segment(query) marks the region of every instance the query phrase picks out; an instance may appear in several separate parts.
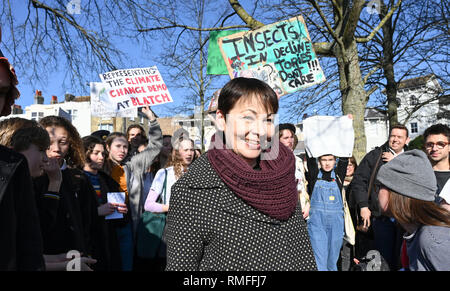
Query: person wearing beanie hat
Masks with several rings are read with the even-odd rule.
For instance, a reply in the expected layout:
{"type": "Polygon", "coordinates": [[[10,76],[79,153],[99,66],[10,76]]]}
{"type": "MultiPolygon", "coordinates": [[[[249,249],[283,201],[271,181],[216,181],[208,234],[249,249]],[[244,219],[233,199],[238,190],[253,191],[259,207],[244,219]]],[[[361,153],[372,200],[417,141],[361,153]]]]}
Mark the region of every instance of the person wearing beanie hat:
{"type": "Polygon", "coordinates": [[[384,214],[395,218],[406,232],[405,237],[410,265],[409,269],[413,271],[425,271],[450,270],[450,212],[434,203],[434,199],[436,191],[436,179],[431,165],[425,153],[419,150],[411,150],[399,156],[380,168],[377,178],[381,186],[378,196],[380,208],[384,214]]]}

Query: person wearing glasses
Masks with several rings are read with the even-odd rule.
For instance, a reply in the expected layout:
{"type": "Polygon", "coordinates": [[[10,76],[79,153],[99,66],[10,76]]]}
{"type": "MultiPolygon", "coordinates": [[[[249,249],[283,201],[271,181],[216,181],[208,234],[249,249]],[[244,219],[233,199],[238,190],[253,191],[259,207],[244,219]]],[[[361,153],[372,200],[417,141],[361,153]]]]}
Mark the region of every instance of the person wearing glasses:
{"type": "Polygon", "coordinates": [[[423,135],[424,139],[424,148],[431,163],[437,180],[437,185],[436,202],[446,209],[450,211],[450,164],[449,160],[450,154],[450,148],[449,144],[450,138],[450,130],[449,126],[442,124],[435,124],[426,129],[423,135]]]}

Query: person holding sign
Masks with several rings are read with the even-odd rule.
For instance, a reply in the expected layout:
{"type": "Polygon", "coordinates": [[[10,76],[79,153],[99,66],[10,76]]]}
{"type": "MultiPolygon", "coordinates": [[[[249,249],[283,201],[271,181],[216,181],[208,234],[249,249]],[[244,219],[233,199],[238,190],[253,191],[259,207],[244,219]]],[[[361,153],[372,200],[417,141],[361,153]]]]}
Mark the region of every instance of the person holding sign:
{"type": "Polygon", "coordinates": [[[238,77],[228,82],[222,89],[219,96],[216,122],[217,130],[211,143],[211,148],[191,165],[188,172],[184,175],[172,186],[169,211],[167,217],[167,270],[194,271],[240,270],[244,271],[259,270],[317,270],[306,226],[298,201],[297,187],[295,180],[295,159],[291,150],[280,144],[275,135],[274,115],[278,112],[278,97],[271,87],[258,79],[238,77]]]}
{"type": "Polygon", "coordinates": [[[118,132],[111,133],[106,141],[106,145],[108,153],[108,158],[106,162],[105,169],[120,186],[121,192],[125,192],[126,196],[126,202],[128,209],[128,223],[118,230],[118,234],[121,245],[121,251],[123,270],[133,270],[133,265],[134,249],[137,226],[144,210],[144,204],[142,192],[144,181],[145,172],[149,169],[160,152],[162,145],[162,133],[158,121],[153,113],[147,105],[141,111],[147,115],[150,122],[149,131],[149,142],[146,148],[133,156],[127,162],[126,159],[129,148],[129,143],[125,134],[118,132]]]}
{"type": "MultiPolygon", "coordinates": [[[[319,271],[337,271],[337,263],[344,236],[344,216],[342,194],[343,182],[345,178],[349,158],[341,157],[335,170],[337,157],[332,154],[325,154],[318,157],[319,169],[316,157],[310,157],[306,150],[308,172],[306,176],[308,182],[309,192],[311,196],[310,201],[310,207],[308,225],[308,229],[314,254],[319,271]]],[[[321,136],[326,135],[326,132],[320,132],[321,136]]],[[[349,115],[350,120],[353,117],[349,115]]],[[[333,144],[332,140],[328,141],[333,144]]]]}
{"type": "Polygon", "coordinates": [[[100,254],[98,262],[95,267],[96,270],[111,271],[117,271],[121,269],[120,253],[118,240],[115,229],[116,221],[112,220],[106,220],[105,217],[113,213],[117,210],[122,213],[127,213],[127,208],[125,204],[113,204],[108,202],[107,197],[107,192],[119,192],[119,185],[108,175],[102,171],[106,156],[106,150],[102,140],[94,136],[86,136],[82,138],[85,153],[86,161],[83,168],[84,173],[89,179],[97,195],[98,207],[98,217],[99,228],[96,234],[103,244],[96,249],[96,253],[100,254]]]}

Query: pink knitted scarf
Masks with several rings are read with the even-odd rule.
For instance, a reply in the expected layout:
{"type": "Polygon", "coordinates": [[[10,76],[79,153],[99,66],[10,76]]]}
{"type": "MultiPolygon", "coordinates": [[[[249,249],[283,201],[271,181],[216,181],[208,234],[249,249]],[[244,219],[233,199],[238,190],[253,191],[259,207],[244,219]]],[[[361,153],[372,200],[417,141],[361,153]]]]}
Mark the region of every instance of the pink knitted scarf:
{"type": "Polygon", "coordinates": [[[278,142],[278,155],[275,156],[277,150],[275,147],[266,152],[271,158],[260,161],[259,165],[261,170],[253,170],[248,163],[238,155],[231,150],[226,148],[221,138],[214,139],[214,134],[211,147],[206,154],[210,162],[217,173],[224,182],[234,193],[248,204],[263,213],[278,220],[288,220],[295,210],[298,198],[296,186],[295,173],[295,158],[291,150],[278,142]]]}

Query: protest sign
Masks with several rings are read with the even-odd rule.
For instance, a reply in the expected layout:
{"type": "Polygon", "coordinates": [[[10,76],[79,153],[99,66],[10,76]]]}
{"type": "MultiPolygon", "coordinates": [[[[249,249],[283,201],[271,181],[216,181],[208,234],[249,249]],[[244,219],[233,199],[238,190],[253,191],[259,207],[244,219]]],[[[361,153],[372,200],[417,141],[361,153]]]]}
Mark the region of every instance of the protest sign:
{"type": "MultiPolygon", "coordinates": [[[[172,102],[174,102],[156,66],[153,67],[128,69],[118,70],[105,73],[99,75],[103,83],[108,85],[104,87],[111,104],[115,105],[117,111],[147,106],[152,106],[172,102]]],[[[106,95],[100,94],[100,98],[106,95]]]]}
{"type": "Polygon", "coordinates": [[[323,155],[330,154],[339,157],[351,157],[352,155],[354,144],[354,139],[353,120],[346,116],[337,117],[333,116],[315,116],[307,118],[303,122],[303,132],[305,140],[304,143],[309,156],[317,158],[323,155]]]}
{"type": "Polygon", "coordinates": [[[264,81],[272,87],[279,97],[325,81],[325,76],[320,66],[317,56],[314,51],[307,28],[301,15],[290,19],[271,24],[256,30],[243,32],[219,38],[218,42],[230,76],[231,78],[240,77],[253,77],[264,81]]]}
{"type": "Polygon", "coordinates": [[[137,117],[137,113],[138,109],[136,107],[132,108],[125,109],[119,108],[117,104],[113,99],[108,96],[107,92],[110,88],[109,84],[104,83],[90,82],[91,108],[91,115],[93,116],[106,118],[117,117],[137,117]]]}
{"type": "Polygon", "coordinates": [[[225,62],[223,58],[217,41],[219,37],[227,36],[233,34],[244,31],[242,30],[224,30],[222,31],[211,31],[209,35],[208,57],[207,62],[207,74],[214,75],[227,75],[228,71],[225,62]]]}

